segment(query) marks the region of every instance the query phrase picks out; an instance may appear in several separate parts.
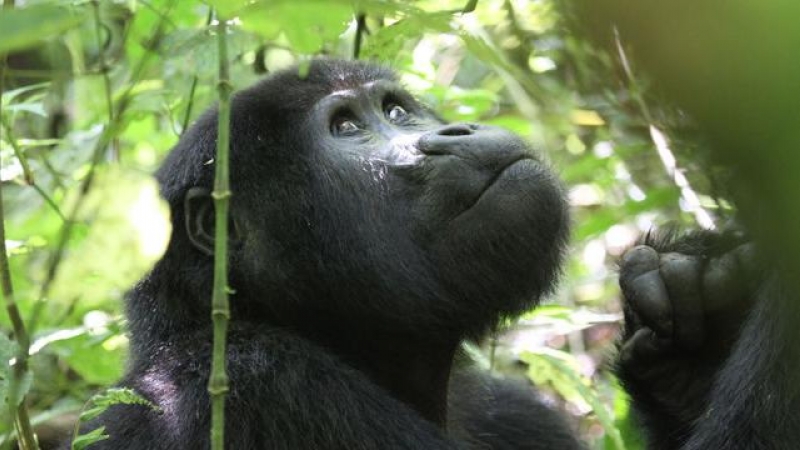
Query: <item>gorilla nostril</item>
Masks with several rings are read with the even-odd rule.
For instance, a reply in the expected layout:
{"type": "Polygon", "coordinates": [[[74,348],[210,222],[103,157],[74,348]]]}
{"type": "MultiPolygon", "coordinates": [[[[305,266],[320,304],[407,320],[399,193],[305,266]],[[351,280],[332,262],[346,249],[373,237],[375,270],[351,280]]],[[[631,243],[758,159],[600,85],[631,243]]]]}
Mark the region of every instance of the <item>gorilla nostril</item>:
{"type": "Polygon", "coordinates": [[[473,127],[465,124],[460,124],[456,125],[450,125],[443,128],[436,133],[441,136],[464,136],[473,134],[473,127]]]}

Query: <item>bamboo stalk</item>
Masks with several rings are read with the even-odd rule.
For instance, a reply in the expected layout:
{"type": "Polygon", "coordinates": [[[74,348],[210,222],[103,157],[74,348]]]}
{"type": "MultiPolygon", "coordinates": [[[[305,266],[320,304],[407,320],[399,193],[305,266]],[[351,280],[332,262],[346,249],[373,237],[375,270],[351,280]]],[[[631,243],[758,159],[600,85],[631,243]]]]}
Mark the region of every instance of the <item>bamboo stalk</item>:
{"type": "Polygon", "coordinates": [[[232,88],[230,83],[226,41],[227,25],[225,19],[218,16],[217,32],[218,48],[219,77],[217,87],[219,97],[217,149],[215,159],[216,166],[214,188],[212,195],[215,207],[214,281],[212,299],[213,345],[212,361],[208,389],[211,399],[211,450],[224,450],[225,398],[229,388],[229,382],[226,370],[226,343],[228,323],[230,317],[228,296],[229,292],[227,276],[228,211],[230,198],[228,156],[229,158],[230,100],[232,88]]]}

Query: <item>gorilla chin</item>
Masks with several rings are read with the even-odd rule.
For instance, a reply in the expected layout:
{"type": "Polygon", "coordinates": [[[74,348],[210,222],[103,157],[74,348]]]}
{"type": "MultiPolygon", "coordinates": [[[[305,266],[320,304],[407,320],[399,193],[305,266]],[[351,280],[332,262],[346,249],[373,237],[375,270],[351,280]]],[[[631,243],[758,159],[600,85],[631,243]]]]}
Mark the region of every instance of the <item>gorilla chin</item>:
{"type": "MultiPolygon", "coordinates": [[[[470,310],[475,311],[475,325],[493,326],[496,322],[486,319],[512,317],[533,307],[543,295],[548,294],[555,284],[568,236],[569,218],[563,189],[548,167],[537,159],[524,157],[508,165],[493,177],[471,205],[448,223],[441,234],[437,250],[444,253],[443,259],[461,261],[458,272],[452,275],[458,282],[458,289],[471,305],[470,310]],[[492,302],[480,301],[489,297],[493,298],[492,302]]],[[[477,327],[478,334],[486,329],[477,327]]]]}

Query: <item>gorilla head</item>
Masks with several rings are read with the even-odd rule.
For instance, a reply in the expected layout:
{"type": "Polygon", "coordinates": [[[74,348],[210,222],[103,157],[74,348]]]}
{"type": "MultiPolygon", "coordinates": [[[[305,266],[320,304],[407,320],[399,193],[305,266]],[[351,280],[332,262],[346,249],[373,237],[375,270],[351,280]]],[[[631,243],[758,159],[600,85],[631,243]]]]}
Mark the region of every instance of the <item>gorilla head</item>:
{"type": "MultiPolygon", "coordinates": [[[[472,124],[447,124],[403,89],[390,70],[359,62],[315,61],[304,78],[295,68],[275,74],[233,97],[231,126],[231,234],[230,256],[233,321],[259,322],[317,332],[346,333],[381,333],[458,339],[484,331],[501,318],[531,307],[539,296],[552,286],[567,233],[567,214],[560,185],[543,162],[519,137],[498,128],[472,124]]],[[[157,314],[130,314],[134,343],[146,328],[150,340],[181,326],[192,327],[207,323],[212,275],[213,207],[209,194],[212,187],[217,115],[213,110],[201,117],[168,157],[158,175],[173,215],[174,234],[166,255],[139,289],[157,289],[154,308],[167,310],[157,314]]]]}

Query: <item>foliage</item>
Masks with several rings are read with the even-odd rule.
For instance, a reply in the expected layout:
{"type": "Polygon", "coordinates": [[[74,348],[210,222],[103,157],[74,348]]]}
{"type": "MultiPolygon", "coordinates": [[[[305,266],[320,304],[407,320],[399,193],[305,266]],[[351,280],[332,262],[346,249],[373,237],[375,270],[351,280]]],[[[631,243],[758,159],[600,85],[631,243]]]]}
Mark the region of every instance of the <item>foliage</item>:
{"type": "MultiPolygon", "coordinates": [[[[565,29],[555,1],[481,0],[473,12],[462,13],[467,1],[378,0],[292,1],[210,0],[206,3],[170,0],[82,1],[31,1],[0,13],[0,55],[6,55],[0,146],[6,234],[15,298],[32,337],[30,368],[34,376],[16,384],[19,399],[24,393],[36,427],[79,411],[84,400],[120,377],[127,345],[120,303],[126,289],[142,276],[163,251],[169,233],[167,216],[149,175],[192,120],[217,98],[216,25],[211,6],[228,18],[228,63],[232,86],[241,89],[265,73],[320,54],[378,60],[399,70],[405,84],[450,120],[491,122],[526,136],[552,161],[568,184],[576,224],[569,264],[554,306],[529,315],[481,347],[481,358],[494,370],[505,374],[524,363],[528,375],[573,415],[592,448],[642,448],[628,432],[620,392],[603,366],[620,317],[613,260],[644,231],[665,220],[691,224],[703,213],[714,221],[727,216],[730,208],[707,173],[688,140],[674,130],[686,129],[679,113],[647,103],[645,82],[629,77],[615,79],[611,67],[618,56],[599,53],[565,29]],[[686,174],[686,185],[676,184],[676,174],[686,174]]],[[[8,317],[0,314],[0,398],[6,398],[16,345],[5,339],[12,327],[8,317]]],[[[7,443],[14,434],[6,408],[0,409],[0,438],[7,443]]],[[[93,401],[96,408],[131,400],[113,392],[93,401]]],[[[104,436],[100,428],[76,444],[77,449],[104,436]]]]}
{"type": "MultiPolygon", "coordinates": [[[[85,410],[80,414],[78,423],[87,422],[97,417],[110,407],[117,404],[137,405],[144,406],[158,412],[162,411],[159,407],[140,396],[131,389],[111,388],[103,392],[95,395],[90,399],[85,410]]],[[[71,446],[71,450],[81,450],[87,447],[91,444],[108,438],[104,433],[104,427],[102,426],[75,437],[71,446]]],[[[79,425],[76,424],[76,431],[79,425]]]]}

